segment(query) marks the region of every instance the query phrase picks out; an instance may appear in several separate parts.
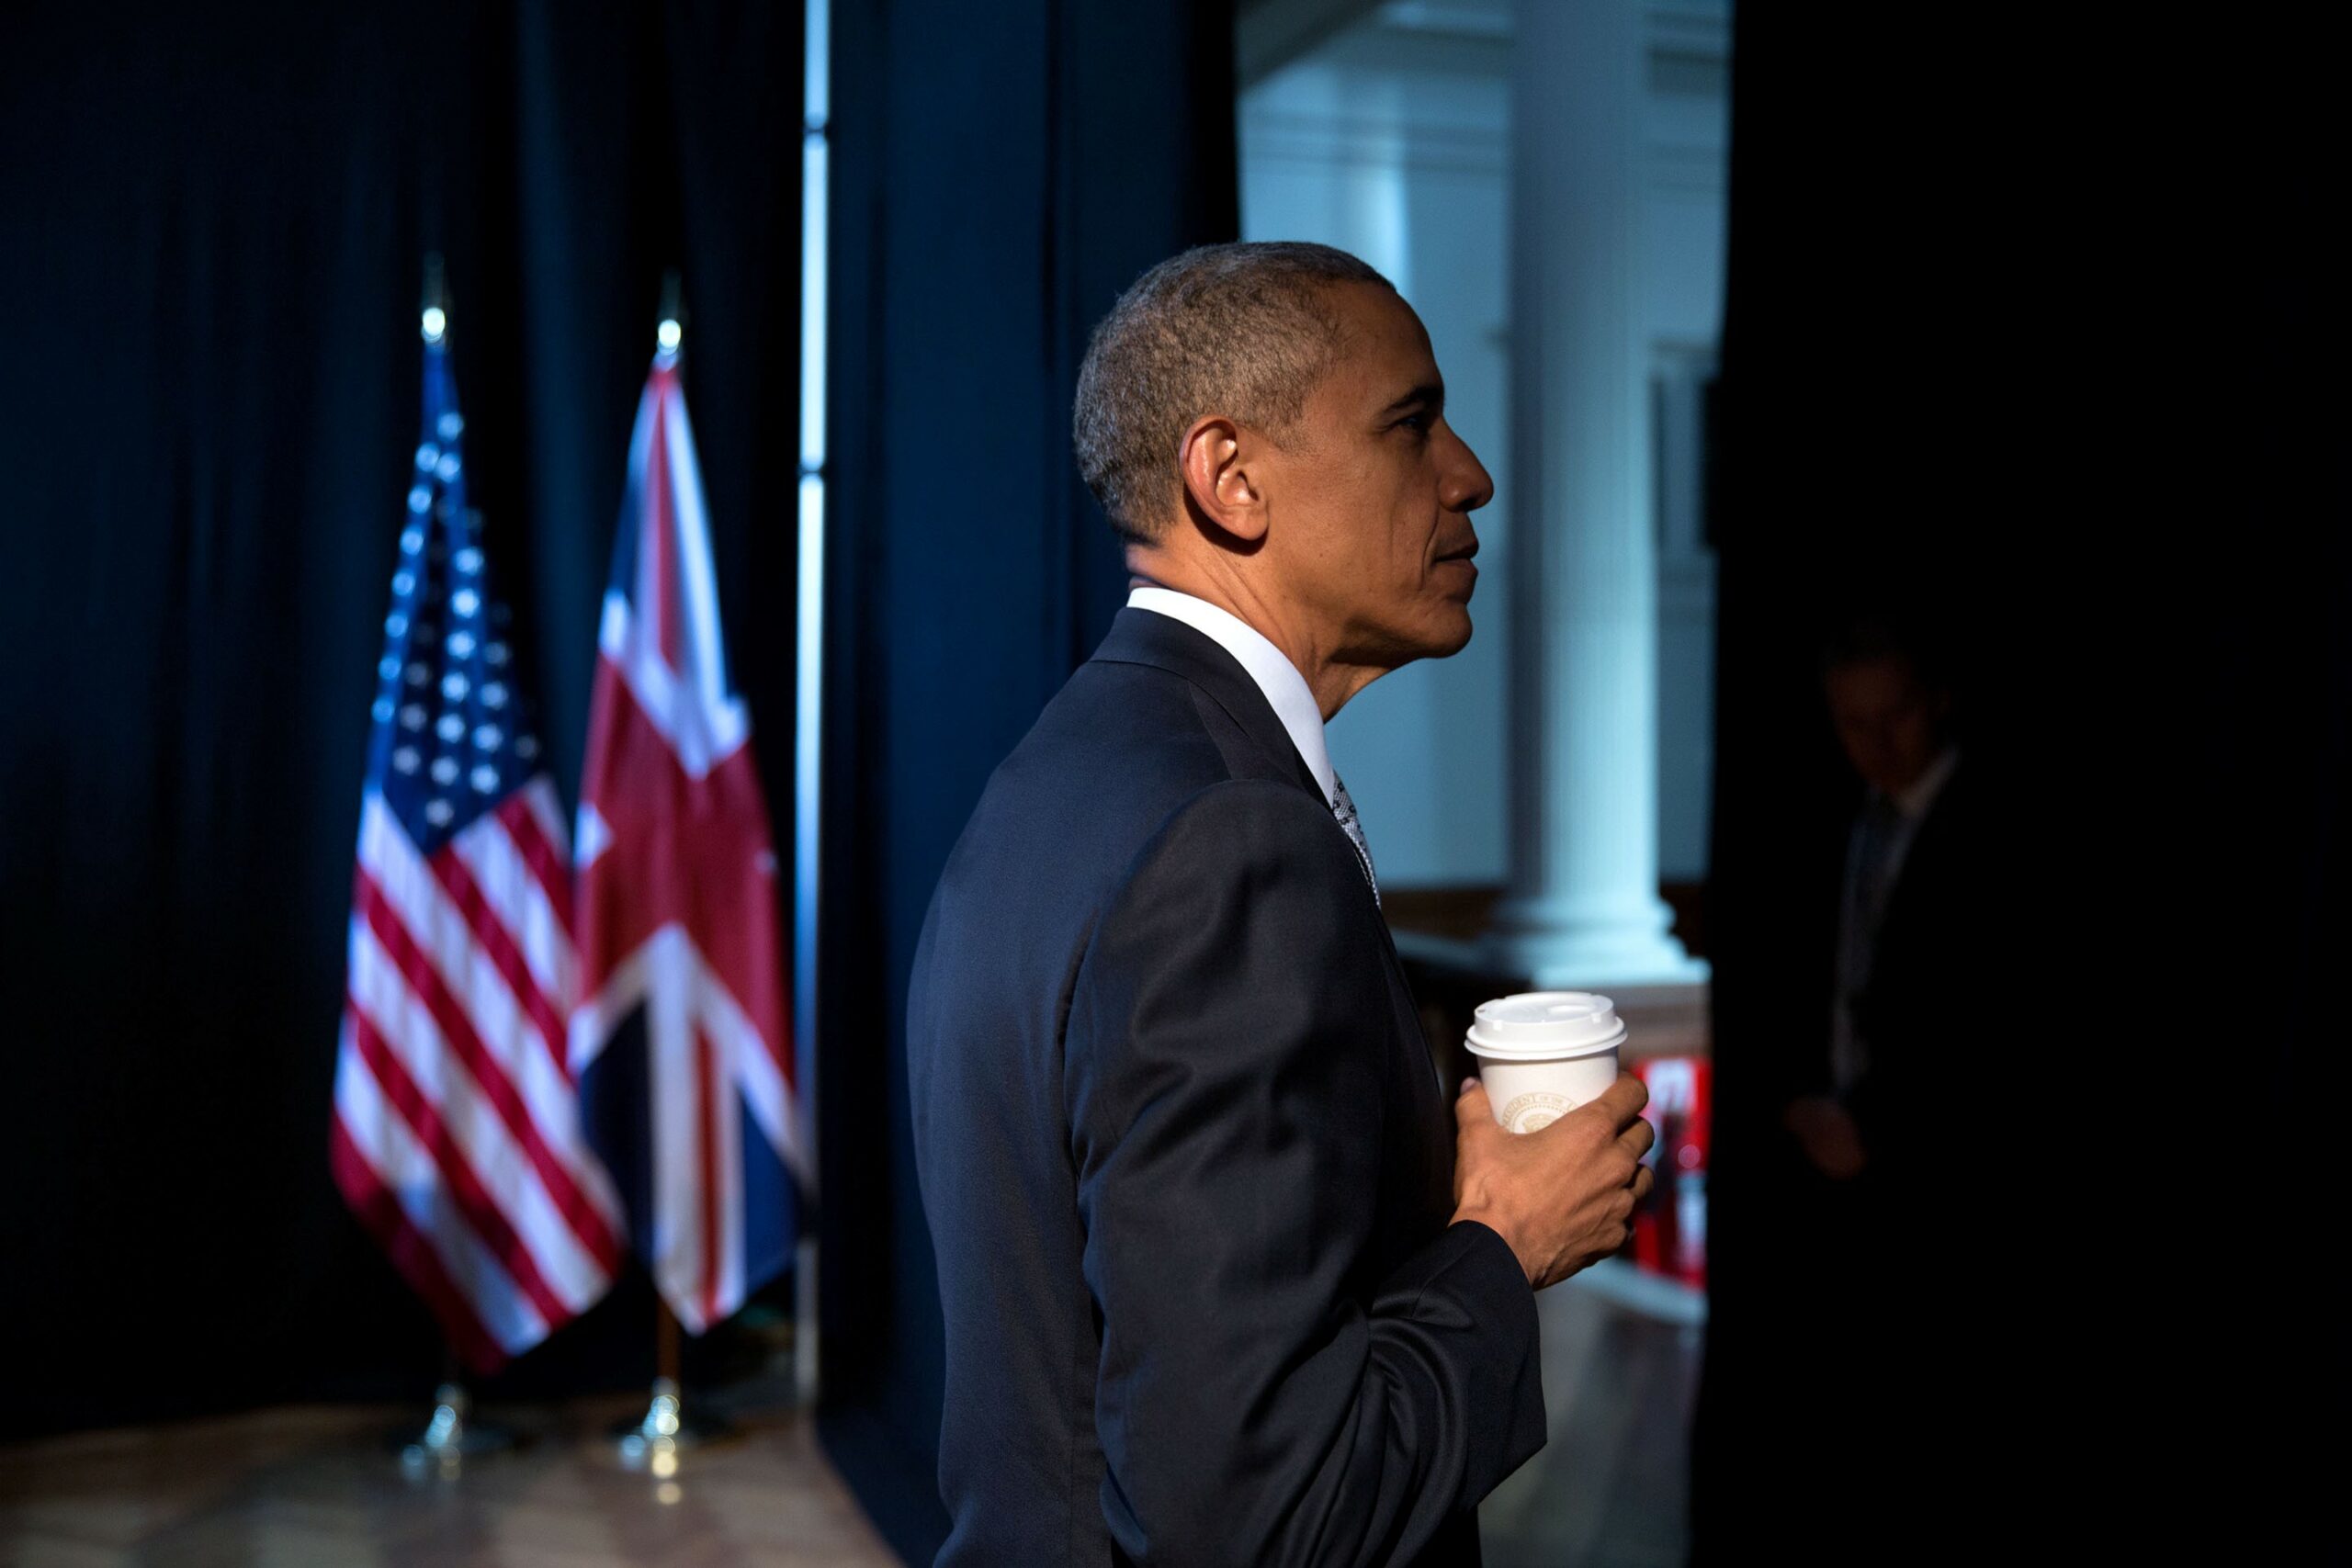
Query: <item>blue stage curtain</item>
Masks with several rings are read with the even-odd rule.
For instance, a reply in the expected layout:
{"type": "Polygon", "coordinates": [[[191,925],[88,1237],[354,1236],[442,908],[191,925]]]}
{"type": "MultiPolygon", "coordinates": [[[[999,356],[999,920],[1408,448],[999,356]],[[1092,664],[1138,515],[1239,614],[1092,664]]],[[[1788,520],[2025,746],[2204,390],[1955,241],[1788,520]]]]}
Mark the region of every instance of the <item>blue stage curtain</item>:
{"type": "MultiPolygon", "coordinates": [[[[290,1398],[423,1396],[441,1365],[431,1321],[345,1213],[328,1178],[327,1125],[368,715],[418,421],[422,254],[445,253],[471,486],[561,788],[576,788],[599,604],[664,267],[683,268],[689,321],[684,373],[703,458],[724,613],[779,821],[788,820],[793,739],[802,19],[796,6],[549,3],[127,6],[101,3],[12,16],[0,66],[0,293],[13,324],[15,371],[0,392],[0,447],[10,468],[0,607],[10,649],[0,672],[0,1248],[5,1341],[17,1352],[0,1432],[143,1418],[290,1398]]],[[[650,1375],[650,1297],[637,1277],[486,1393],[554,1392],[650,1375]]]]}

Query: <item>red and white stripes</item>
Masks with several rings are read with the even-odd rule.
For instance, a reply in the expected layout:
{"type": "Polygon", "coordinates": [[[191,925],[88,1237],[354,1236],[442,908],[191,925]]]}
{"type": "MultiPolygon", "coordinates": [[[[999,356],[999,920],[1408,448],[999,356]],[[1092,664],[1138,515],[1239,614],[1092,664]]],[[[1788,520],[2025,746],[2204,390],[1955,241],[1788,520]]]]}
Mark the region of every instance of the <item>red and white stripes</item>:
{"type": "Polygon", "coordinates": [[[479,1370],[522,1352],[594,1303],[608,1286],[623,1258],[621,1208],[606,1175],[586,1145],[564,1044],[577,965],[569,931],[565,839],[552,785],[541,776],[469,825],[432,856],[423,856],[377,793],[364,800],[349,942],[349,976],[335,1090],[333,1169],[348,1201],[440,1320],[452,1344],[479,1370]]]}

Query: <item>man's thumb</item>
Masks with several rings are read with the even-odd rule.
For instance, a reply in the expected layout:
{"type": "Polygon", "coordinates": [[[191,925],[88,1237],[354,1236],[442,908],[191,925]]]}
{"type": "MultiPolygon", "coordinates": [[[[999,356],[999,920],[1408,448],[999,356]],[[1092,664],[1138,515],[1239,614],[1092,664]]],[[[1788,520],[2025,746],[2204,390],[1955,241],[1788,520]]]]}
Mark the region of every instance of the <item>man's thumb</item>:
{"type": "Polygon", "coordinates": [[[1492,1119],[1492,1111],[1487,1092],[1481,1080],[1474,1077],[1464,1079],[1456,1101],[1457,1125],[1464,1129],[1492,1119]]]}

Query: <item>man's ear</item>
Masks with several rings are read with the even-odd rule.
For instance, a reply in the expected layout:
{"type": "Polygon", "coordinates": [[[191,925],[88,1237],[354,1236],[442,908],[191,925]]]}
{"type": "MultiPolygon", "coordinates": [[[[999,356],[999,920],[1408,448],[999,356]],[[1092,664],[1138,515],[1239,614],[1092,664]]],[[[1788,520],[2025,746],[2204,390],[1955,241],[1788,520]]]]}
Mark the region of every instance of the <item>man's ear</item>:
{"type": "Polygon", "coordinates": [[[1240,543],[1253,545],[1263,538],[1267,525],[1266,508],[1251,449],[1255,445],[1230,418],[1212,414],[1197,420],[1185,432],[1180,448],[1180,470],[1190,508],[1204,520],[1240,543]]]}

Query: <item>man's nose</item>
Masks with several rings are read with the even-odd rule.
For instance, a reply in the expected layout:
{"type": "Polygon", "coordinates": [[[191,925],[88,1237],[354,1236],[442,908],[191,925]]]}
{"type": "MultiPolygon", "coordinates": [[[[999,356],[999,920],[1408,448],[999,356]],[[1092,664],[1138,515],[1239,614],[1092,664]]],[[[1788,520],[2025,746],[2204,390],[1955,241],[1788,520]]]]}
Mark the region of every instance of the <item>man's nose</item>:
{"type": "Polygon", "coordinates": [[[1466,513],[1483,507],[1492,501],[1495,488],[1492,478],[1468,445],[1457,435],[1453,435],[1450,459],[1442,471],[1442,502],[1448,509],[1466,513]]]}

